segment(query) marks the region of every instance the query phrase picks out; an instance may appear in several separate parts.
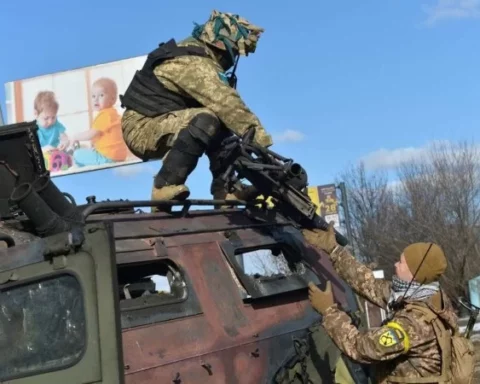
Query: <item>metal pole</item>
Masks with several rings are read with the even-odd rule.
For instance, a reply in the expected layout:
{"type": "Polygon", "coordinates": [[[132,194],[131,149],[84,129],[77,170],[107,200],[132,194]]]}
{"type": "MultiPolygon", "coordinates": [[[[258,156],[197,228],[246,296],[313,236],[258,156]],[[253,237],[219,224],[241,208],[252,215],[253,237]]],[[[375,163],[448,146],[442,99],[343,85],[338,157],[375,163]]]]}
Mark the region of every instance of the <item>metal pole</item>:
{"type": "Polygon", "coordinates": [[[341,193],[341,204],[343,208],[344,212],[344,218],[347,232],[347,236],[349,243],[353,245],[353,237],[350,218],[346,188],[345,183],[341,182],[338,187],[340,189],[341,193]]]}
{"type": "Polygon", "coordinates": [[[0,126],[6,125],[4,123],[3,114],[2,109],[0,104],[0,126]]]}

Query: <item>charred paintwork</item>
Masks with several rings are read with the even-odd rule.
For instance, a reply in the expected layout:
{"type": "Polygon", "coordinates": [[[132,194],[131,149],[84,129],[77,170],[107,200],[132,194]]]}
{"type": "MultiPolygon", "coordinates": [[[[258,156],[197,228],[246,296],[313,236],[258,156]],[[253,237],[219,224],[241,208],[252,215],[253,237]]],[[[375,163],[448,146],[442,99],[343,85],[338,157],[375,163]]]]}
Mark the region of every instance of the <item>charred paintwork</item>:
{"type": "Polygon", "coordinates": [[[322,286],[325,279],[331,280],[336,300],[346,307],[347,301],[345,288],[333,269],[327,256],[306,246],[299,232],[286,221],[278,218],[273,222],[261,222],[250,219],[241,208],[228,211],[190,211],[187,215],[153,214],[90,215],[88,221],[107,221],[112,223],[118,267],[126,268],[139,263],[154,263],[161,258],[171,260],[183,273],[189,292],[186,300],[159,308],[152,307],[140,316],[131,312],[122,312],[122,339],[126,384],[173,383],[270,383],[273,376],[285,361],[288,353],[294,353],[293,338],[305,338],[309,327],[319,320],[319,315],[312,310],[307,298],[306,280],[294,275],[290,281],[280,280],[276,282],[286,292],[253,300],[244,299],[231,273],[237,273],[238,280],[245,283],[253,278],[241,274],[241,270],[235,264],[232,251],[239,248],[249,249],[283,242],[309,261],[318,278],[312,272],[307,277],[322,286]]]}

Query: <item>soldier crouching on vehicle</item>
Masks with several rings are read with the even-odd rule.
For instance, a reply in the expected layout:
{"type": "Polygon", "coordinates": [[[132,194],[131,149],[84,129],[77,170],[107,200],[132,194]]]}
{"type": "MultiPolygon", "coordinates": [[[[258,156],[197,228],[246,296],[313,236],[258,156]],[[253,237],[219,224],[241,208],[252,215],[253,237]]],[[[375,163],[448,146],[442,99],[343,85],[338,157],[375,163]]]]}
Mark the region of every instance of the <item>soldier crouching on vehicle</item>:
{"type": "MultiPolygon", "coordinates": [[[[323,327],[343,353],[358,363],[375,365],[376,383],[452,383],[448,378],[441,377],[442,373],[449,371],[449,367],[442,372],[442,353],[432,323],[432,318],[428,319],[428,313],[440,318],[447,329],[458,330],[457,317],[450,302],[441,289],[438,280],[445,272],[447,263],[444,253],[438,245],[431,243],[415,243],[406,247],[395,265],[395,274],[391,281],[375,279],[372,271],[358,261],[345,249],[336,243],[332,223],[328,231],[314,230],[302,230],[308,243],[318,249],[322,249],[329,254],[334,268],[359,296],[387,310],[388,316],[383,326],[361,332],[353,325],[350,317],[335,305],[329,282],[325,291],[321,291],[315,284],[309,283],[309,296],[313,307],[323,316],[322,323],[323,327]]],[[[451,361],[451,351],[448,355],[444,361],[451,361]]]]}
{"type": "Polygon", "coordinates": [[[264,129],[259,120],[244,103],[235,88],[231,86],[226,72],[236,64],[240,56],[255,52],[257,42],[263,29],[236,15],[214,11],[207,22],[194,28],[192,36],[176,44],[173,39],[150,53],[142,70],[137,72],[125,94],[121,98],[122,106],[126,108],[122,121],[123,137],[133,154],[144,160],[163,159],[163,165],[155,178],[152,193],[152,200],[184,200],[191,194],[185,183],[189,175],[195,168],[200,158],[205,152],[209,159],[212,176],[211,193],[215,199],[237,199],[244,200],[254,197],[255,189],[250,187],[228,195],[220,178],[222,166],[217,160],[220,150],[220,143],[233,133],[241,136],[251,127],[256,128],[255,143],[265,147],[272,146],[272,138],[264,129]]]}

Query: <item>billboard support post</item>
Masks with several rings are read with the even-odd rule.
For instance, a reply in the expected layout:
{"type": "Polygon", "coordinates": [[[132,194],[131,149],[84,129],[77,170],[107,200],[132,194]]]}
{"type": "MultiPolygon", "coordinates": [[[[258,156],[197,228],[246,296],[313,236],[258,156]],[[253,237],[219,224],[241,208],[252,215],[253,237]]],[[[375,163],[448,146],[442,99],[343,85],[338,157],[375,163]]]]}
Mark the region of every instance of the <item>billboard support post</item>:
{"type": "Polygon", "coordinates": [[[0,104],[0,126],[3,126],[4,125],[4,121],[2,108],[0,104]]]}
{"type": "Polygon", "coordinates": [[[346,187],[344,182],[340,182],[342,183],[339,183],[338,188],[340,190],[341,194],[341,199],[340,204],[343,209],[345,226],[346,226],[347,236],[347,237],[349,241],[353,248],[353,234],[351,226],[350,215],[350,213],[348,205],[348,200],[346,187]]]}

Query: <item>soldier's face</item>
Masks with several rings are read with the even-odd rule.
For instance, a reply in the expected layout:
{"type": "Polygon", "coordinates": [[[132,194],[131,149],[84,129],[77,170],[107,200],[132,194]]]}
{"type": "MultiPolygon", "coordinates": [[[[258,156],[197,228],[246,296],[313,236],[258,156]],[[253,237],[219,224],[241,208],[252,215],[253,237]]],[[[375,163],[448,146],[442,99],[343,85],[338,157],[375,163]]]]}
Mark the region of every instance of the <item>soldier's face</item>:
{"type": "Polygon", "coordinates": [[[400,257],[400,261],[396,263],[395,264],[395,269],[397,277],[405,281],[410,281],[413,279],[413,275],[410,270],[407,264],[403,252],[400,257]]]}

